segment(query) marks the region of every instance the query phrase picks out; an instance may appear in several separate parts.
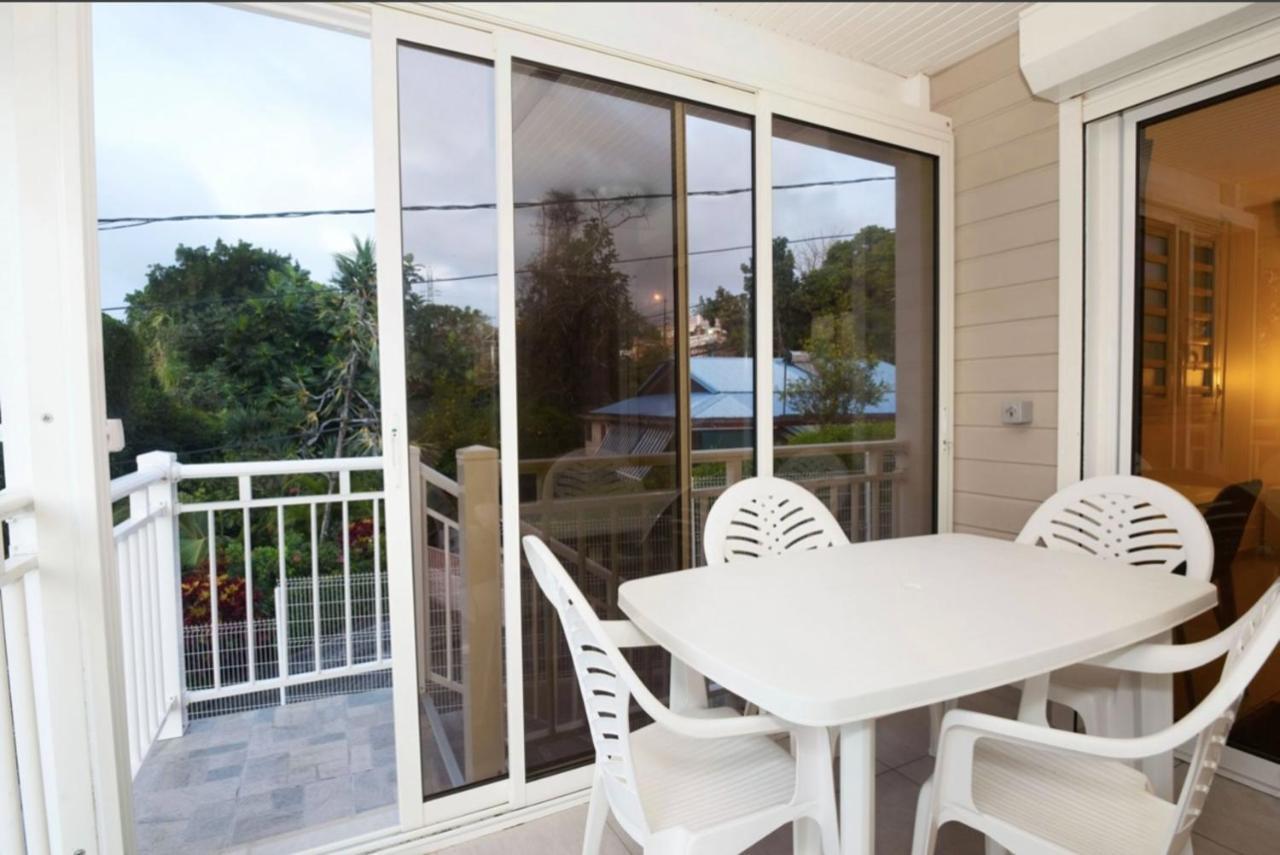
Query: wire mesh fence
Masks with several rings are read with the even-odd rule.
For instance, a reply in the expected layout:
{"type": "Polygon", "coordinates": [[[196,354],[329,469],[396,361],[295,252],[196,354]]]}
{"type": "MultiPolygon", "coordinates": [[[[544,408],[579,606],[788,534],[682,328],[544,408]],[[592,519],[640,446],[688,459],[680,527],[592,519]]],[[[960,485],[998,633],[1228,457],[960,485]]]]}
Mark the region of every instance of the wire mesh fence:
{"type": "Polygon", "coordinates": [[[188,692],[217,692],[219,697],[203,697],[188,704],[188,717],[198,718],[389,686],[391,649],[388,594],[385,580],[371,574],[289,579],[284,589],[274,591],[275,615],[256,615],[251,633],[246,621],[220,622],[217,627],[218,657],[214,657],[214,630],[208,623],[185,626],[183,631],[186,683],[188,692]],[[254,690],[253,684],[274,679],[277,685],[254,690]],[[326,677],[325,672],[358,668],[358,673],[341,673],[326,677]],[[286,680],[280,682],[282,659],[287,661],[286,680]],[[249,653],[249,639],[253,641],[252,674],[249,653]],[[386,668],[375,667],[380,660],[386,668]]]}

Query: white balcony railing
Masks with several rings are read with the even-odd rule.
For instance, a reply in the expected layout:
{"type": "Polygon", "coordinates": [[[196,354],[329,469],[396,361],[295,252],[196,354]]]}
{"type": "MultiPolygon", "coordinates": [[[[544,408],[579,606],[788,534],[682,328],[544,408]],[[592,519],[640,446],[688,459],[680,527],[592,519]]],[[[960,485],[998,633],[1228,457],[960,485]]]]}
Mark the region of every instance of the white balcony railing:
{"type": "Polygon", "coordinates": [[[7,491],[0,492],[0,541],[3,545],[3,567],[0,571],[0,852],[47,852],[50,839],[44,776],[40,755],[41,736],[49,737],[48,698],[41,684],[44,676],[43,659],[33,647],[33,623],[40,620],[39,564],[36,556],[34,507],[29,495],[7,491]]]}

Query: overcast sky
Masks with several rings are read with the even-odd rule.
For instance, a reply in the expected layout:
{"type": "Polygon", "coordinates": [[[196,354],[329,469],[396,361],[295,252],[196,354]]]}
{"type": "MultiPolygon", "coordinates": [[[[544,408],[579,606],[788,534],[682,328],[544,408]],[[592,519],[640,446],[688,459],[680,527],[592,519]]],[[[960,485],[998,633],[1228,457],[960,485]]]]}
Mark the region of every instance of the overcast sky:
{"type": "MultiPolygon", "coordinates": [[[[202,5],[106,4],[94,6],[96,120],[100,218],[373,207],[373,187],[369,44],[365,39],[228,8],[202,5]]],[[[516,200],[536,201],[553,189],[586,196],[671,193],[669,111],[660,97],[632,98],[607,85],[570,85],[519,69],[514,83],[516,200]]],[[[494,198],[492,68],[425,51],[401,49],[402,169],[405,205],[492,203],[494,198]]],[[[100,232],[103,306],[114,307],[143,285],[148,265],[171,262],[176,244],[203,245],[240,239],[291,255],[322,282],[333,273],[332,254],[350,249],[352,236],[372,236],[372,215],[224,222],[165,223],[100,232]]],[[[405,213],[405,249],[439,281],[496,271],[495,212],[483,210],[405,213]]],[[[774,203],[775,233],[797,238],[854,232],[869,223],[894,226],[894,184],[886,181],[840,187],[777,191],[774,203]]],[[[707,252],[751,243],[750,194],[690,198],[690,258],[692,301],[722,286],[739,291],[749,250],[707,252]]],[[[742,124],[692,109],[686,126],[689,190],[719,190],[750,186],[752,136],[742,124]]],[[[790,140],[774,140],[774,184],[893,175],[891,165],[790,140]]],[[[654,200],[614,233],[621,259],[671,253],[670,201],[654,200]]],[[[436,282],[435,299],[496,312],[496,278],[436,282]]],[[[640,305],[671,288],[671,262],[659,260],[622,264],[640,305]]],[[[537,251],[537,208],[517,215],[517,266],[537,251]]]]}

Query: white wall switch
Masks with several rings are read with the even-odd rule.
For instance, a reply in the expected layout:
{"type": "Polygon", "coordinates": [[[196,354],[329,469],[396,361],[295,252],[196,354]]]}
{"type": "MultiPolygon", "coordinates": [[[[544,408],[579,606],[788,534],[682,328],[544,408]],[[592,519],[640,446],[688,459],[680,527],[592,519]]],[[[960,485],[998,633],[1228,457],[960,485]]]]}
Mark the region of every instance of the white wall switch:
{"type": "Polygon", "coordinates": [[[1027,399],[1020,401],[1004,401],[1001,410],[1001,422],[1005,425],[1026,425],[1031,423],[1033,419],[1033,403],[1027,399]]]}

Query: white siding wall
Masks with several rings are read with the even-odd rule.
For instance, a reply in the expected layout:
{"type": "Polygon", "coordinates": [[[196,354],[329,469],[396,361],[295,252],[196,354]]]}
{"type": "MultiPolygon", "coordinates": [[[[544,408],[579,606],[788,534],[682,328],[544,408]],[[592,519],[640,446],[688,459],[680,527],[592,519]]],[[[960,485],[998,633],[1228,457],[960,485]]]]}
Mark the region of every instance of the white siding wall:
{"type": "Polygon", "coordinates": [[[1057,360],[1057,108],[1052,103],[1034,100],[1019,71],[1017,36],[1011,37],[932,77],[932,109],[953,118],[956,136],[955,484],[954,515],[955,529],[1011,538],[1040,501],[1052,493],[1056,482],[1057,360]],[[1030,426],[1006,427],[1000,424],[1000,403],[1009,399],[1033,401],[1035,418],[1030,426]]]}

